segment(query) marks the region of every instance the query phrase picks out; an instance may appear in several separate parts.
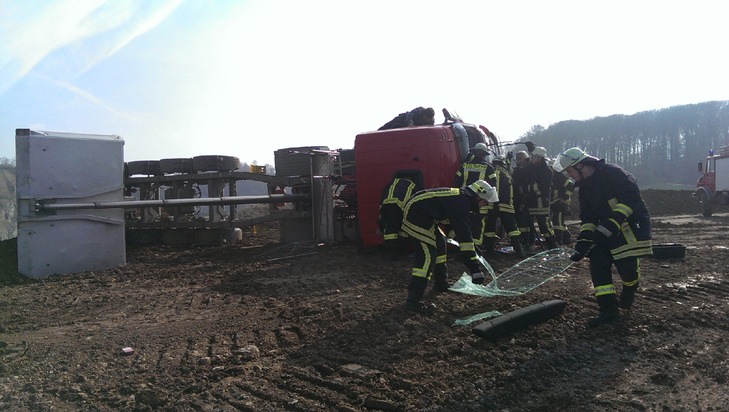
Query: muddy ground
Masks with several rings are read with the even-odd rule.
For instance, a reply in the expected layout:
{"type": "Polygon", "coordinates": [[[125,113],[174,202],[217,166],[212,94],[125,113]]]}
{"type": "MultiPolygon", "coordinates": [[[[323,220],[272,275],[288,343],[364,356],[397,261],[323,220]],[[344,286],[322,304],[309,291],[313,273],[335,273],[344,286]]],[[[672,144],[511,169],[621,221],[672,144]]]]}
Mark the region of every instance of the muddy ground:
{"type": "MultiPolygon", "coordinates": [[[[729,213],[718,213],[712,218],[698,218],[698,207],[684,194],[655,192],[645,194],[654,216],[654,238],[657,243],[679,242],[687,247],[685,259],[642,259],[642,283],[634,309],[618,324],[589,330],[584,321],[596,312],[586,261],[573,264],[562,274],[522,296],[485,298],[451,292],[428,296],[439,308],[434,316],[411,315],[402,310],[411,261],[390,261],[378,252],[357,253],[355,245],[279,245],[276,225],[245,234],[243,244],[208,247],[158,246],[128,249],[127,266],[101,272],[57,276],[41,281],[0,287],[0,411],[647,411],[726,411],[729,404],[729,281],[726,262],[729,258],[729,213]],[[492,341],[477,337],[470,329],[484,321],[455,326],[456,320],[490,311],[508,312],[553,298],[567,301],[560,316],[492,341]]],[[[516,257],[502,255],[489,261],[498,274],[518,262],[516,257]]],[[[449,265],[452,281],[465,269],[455,261],[449,265]]]]}

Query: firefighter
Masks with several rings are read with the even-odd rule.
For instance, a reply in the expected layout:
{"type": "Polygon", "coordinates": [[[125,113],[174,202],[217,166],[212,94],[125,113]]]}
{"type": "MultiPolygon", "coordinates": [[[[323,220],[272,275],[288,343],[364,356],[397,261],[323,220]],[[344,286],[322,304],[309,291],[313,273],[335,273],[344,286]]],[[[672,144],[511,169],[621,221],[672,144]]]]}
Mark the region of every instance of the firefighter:
{"type": "Polygon", "coordinates": [[[589,266],[595,294],[599,308],[599,314],[587,322],[589,326],[594,327],[620,320],[620,309],[629,310],[632,306],[640,277],[640,257],[652,255],[651,226],[650,215],[634,177],[620,166],[606,162],[589,155],[579,148],[573,147],[560,154],[553,163],[554,171],[565,172],[575,181],[575,186],[578,190],[581,226],[575,246],[576,252],[570,257],[574,262],[589,256],[590,262],[589,266]],[[616,290],[612,277],[612,268],[614,264],[622,281],[622,287],[619,301],[616,295],[616,290]]]}
{"type": "Polygon", "coordinates": [[[514,195],[513,199],[514,205],[516,222],[521,234],[520,237],[523,248],[534,242],[531,240],[532,234],[530,226],[531,218],[529,215],[528,210],[524,202],[524,196],[526,192],[527,184],[526,167],[529,163],[529,154],[525,151],[518,151],[515,156],[515,165],[512,174],[512,182],[514,189],[514,195]]]}
{"type": "Polygon", "coordinates": [[[572,196],[574,188],[574,182],[563,173],[554,173],[552,183],[552,193],[550,209],[550,216],[557,243],[561,245],[571,245],[571,236],[565,221],[565,217],[571,215],[571,210],[569,206],[572,196]]]}
{"type": "MultiPolygon", "coordinates": [[[[492,186],[495,185],[496,176],[494,167],[486,160],[488,153],[488,149],[485,143],[477,143],[469,152],[465,160],[460,166],[455,176],[453,187],[459,188],[468,186],[479,180],[484,180],[492,186]]],[[[476,246],[480,249],[482,245],[482,241],[484,236],[485,218],[489,211],[493,209],[493,205],[489,204],[480,208],[479,213],[474,214],[471,218],[472,232],[474,236],[476,246]]]]}
{"type": "Polygon", "coordinates": [[[509,237],[512,246],[517,256],[522,257],[526,257],[520,238],[520,232],[516,225],[514,203],[514,189],[511,175],[508,170],[506,164],[506,159],[502,156],[495,156],[493,163],[495,169],[496,183],[495,187],[499,197],[499,201],[493,204],[493,210],[486,215],[484,246],[483,250],[485,254],[492,254],[497,241],[497,220],[500,220],[501,224],[509,237]]]}
{"type": "Polygon", "coordinates": [[[388,184],[383,191],[381,198],[381,202],[379,211],[378,224],[380,232],[383,236],[385,247],[393,259],[401,255],[405,248],[401,232],[404,205],[413,193],[417,191],[417,186],[413,181],[406,177],[394,177],[388,184]]]}
{"type": "Polygon", "coordinates": [[[421,302],[429,280],[434,276],[434,288],[439,291],[446,291],[449,287],[446,260],[446,238],[438,225],[446,223],[450,225],[460,246],[459,255],[471,274],[473,283],[482,284],[485,279],[480,267],[469,220],[470,213],[477,212],[480,206],[498,201],[498,195],[495,189],[482,179],[462,188],[438,188],[422,190],[413,195],[405,205],[402,230],[414,240],[415,262],[411,273],[405,307],[409,310],[424,314],[434,313],[435,305],[421,302]]]}
{"type": "Polygon", "coordinates": [[[378,130],[385,130],[416,126],[430,126],[434,125],[434,110],[431,106],[427,108],[420,106],[408,112],[401,113],[379,128],[378,130]]]}
{"type": "MultiPolygon", "coordinates": [[[[550,210],[550,203],[552,179],[552,169],[547,162],[547,153],[545,147],[537,146],[533,151],[529,163],[525,168],[526,182],[526,193],[524,197],[524,202],[528,210],[530,216],[529,221],[529,231],[533,231],[533,221],[536,220],[541,234],[545,241],[548,249],[558,248],[549,214],[550,210]]],[[[532,248],[534,237],[528,245],[528,249],[532,248]]]]}

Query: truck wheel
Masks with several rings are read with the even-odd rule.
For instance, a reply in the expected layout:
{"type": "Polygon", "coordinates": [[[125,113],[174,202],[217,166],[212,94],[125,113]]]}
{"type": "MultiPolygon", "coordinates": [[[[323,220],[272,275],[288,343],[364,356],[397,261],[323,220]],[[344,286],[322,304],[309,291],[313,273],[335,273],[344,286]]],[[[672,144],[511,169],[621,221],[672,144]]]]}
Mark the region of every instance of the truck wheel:
{"type": "Polygon", "coordinates": [[[712,215],[712,209],[710,201],[709,201],[707,193],[703,192],[702,193],[700,199],[700,200],[702,207],[702,216],[705,217],[711,217],[712,215]]]}

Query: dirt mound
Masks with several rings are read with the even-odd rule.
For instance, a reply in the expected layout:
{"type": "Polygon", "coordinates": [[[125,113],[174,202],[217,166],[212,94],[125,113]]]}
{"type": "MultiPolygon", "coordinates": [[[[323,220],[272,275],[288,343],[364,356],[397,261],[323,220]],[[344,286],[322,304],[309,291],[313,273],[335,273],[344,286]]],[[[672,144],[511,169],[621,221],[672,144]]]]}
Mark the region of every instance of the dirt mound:
{"type": "MultiPolygon", "coordinates": [[[[146,411],[481,411],[724,410],[729,401],[725,387],[729,383],[727,243],[728,214],[719,214],[709,219],[655,218],[655,239],[658,243],[681,242],[687,247],[685,260],[642,260],[642,282],[634,310],[619,323],[596,329],[585,328],[585,320],[596,311],[586,260],[572,265],[565,272],[522,296],[482,298],[456,293],[429,294],[428,299],[439,306],[435,316],[408,315],[402,308],[411,261],[390,261],[377,251],[358,253],[354,245],[279,245],[276,224],[245,235],[243,245],[186,248],[162,246],[129,249],[127,266],[107,271],[53,277],[37,283],[0,287],[0,410],[35,411],[146,411]],[[490,311],[505,313],[554,298],[566,301],[566,309],[558,317],[513,333],[493,342],[475,336],[470,329],[480,322],[458,326],[455,321],[490,311]]],[[[489,261],[498,274],[518,262],[512,255],[500,255],[489,261]]],[[[455,261],[448,264],[453,282],[465,268],[455,261]]]]}

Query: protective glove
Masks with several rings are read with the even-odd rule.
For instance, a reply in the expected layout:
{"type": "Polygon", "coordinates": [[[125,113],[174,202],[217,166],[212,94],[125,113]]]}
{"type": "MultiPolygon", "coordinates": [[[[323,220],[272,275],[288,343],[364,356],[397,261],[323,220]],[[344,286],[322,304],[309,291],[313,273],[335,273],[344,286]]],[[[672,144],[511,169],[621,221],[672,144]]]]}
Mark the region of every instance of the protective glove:
{"type": "Polygon", "coordinates": [[[484,283],[485,277],[483,273],[481,272],[474,272],[472,275],[472,283],[480,285],[484,283]]]}
{"type": "Polygon", "coordinates": [[[582,260],[587,254],[589,252],[593,245],[592,241],[585,239],[578,239],[575,245],[575,253],[570,256],[570,259],[575,262],[582,260]]]}

